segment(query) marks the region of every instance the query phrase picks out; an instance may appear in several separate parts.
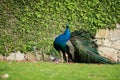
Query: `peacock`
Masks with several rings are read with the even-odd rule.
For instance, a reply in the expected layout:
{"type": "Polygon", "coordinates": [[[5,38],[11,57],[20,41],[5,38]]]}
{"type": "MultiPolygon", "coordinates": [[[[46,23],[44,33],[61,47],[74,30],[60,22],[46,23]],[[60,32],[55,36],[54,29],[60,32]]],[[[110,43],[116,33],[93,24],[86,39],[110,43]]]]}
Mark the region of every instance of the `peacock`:
{"type": "Polygon", "coordinates": [[[73,62],[94,63],[112,64],[113,64],[115,63],[110,60],[104,57],[100,56],[97,50],[97,45],[93,42],[93,38],[94,38],[90,33],[83,30],[75,32],[70,33],[69,26],[67,23],[66,28],[66,29],[64,33],[59,35],[59,36],[56,37],[53,44],[54,44],[54,48],[61,54],[61,62],[62,62],[66,61],[67,63],[72,61],[73,62]]]}
{"type": "Polygon", "coordinates": [[[59,35],[59,36],[56,37],[53,44],[55,49],[60,53],[61,57],[61,62],[65,62],[64,61],[68,62],[72,60],[72,57],[69,51],[69,49],[67,45],[66,46],[67,41],[69,41],[71,36],[69,28],[69,26],[70,25],[66,24],[66,29],[64,33],[59,35]]]}

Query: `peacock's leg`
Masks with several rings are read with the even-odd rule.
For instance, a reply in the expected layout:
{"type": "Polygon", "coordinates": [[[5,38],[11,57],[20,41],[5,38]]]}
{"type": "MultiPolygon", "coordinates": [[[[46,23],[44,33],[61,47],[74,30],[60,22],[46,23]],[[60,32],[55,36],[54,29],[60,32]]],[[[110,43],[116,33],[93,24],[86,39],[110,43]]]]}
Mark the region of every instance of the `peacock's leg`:
{"type": "Polygon", "coordinates": [[[68,55],[69,54],[65,53],[66,59],[67,64],[68,62],[68,55]]]}
{"type": "Polygon", "coordinates": [[[62,51],[59,51],[61,56],[61,61],[63,64],[64,60],[62,51]]]}

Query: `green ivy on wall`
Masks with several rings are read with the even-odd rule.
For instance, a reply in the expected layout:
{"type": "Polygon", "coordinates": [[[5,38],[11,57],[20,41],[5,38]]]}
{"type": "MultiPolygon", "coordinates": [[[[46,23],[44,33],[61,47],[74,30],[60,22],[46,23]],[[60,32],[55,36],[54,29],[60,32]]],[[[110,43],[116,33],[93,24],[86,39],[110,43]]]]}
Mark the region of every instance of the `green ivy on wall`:
{"type": "Polygon", "coordinates": [[[69,23],[71,32],[72,32],[78,29],[84,29],[88,30],[92,33],[95,34],[96,30],[100,28],[114,28],[116,23],[120,23],[120,0],[72,0],[24,0],[3,0],[1,1],[0,2],[1,3],[0,10],[0,53],[4,54],[7,53],[19,50],[24,51],[22,52],[32,51],[34,46],[35,46],[39,49],[44,53],[50,53],[52,49],[53,51],[53,46],[52,46],[54,38],[63,31],[66,23],[69,23]]]}

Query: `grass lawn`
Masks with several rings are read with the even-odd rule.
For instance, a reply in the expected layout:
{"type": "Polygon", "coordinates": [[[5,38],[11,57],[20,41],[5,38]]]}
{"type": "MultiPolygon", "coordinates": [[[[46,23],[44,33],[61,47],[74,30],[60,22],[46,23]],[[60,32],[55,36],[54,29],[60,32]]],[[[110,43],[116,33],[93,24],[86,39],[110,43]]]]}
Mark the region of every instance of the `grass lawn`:
{"type": "Polygon", "coordinates": [[[5,79],[1,78],[0,79],[1,80],[120,80],[120,65],[113,65],[99,64],[101,65],[95,64],[83,64],[73,63],[69,64],[61,63],[39,62],[35,63],[29,62],[4,62],[0,61],[0,75],[8,74],[9,76],[9,77],[5,79]]]}

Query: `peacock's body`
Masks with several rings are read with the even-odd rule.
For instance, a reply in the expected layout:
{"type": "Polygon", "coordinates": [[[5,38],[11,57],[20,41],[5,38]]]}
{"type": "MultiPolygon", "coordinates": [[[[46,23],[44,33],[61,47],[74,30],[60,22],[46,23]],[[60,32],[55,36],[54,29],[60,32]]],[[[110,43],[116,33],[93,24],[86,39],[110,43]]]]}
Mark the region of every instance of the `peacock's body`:
{"type": "Polygon", "coordinates": [[[67,45],[66,44],[67,42],[70,38],[70,32],[69,27],[70,26],[66,25],[66,29],[64,33],[62,34],[61,34],[55,38],[54,43],[54,48],[59,52],[60,52],[62,59],[62,63],[64,60],[68,62],[68,58],[70,55],[69,56],[69,51],[67,45]]]}

